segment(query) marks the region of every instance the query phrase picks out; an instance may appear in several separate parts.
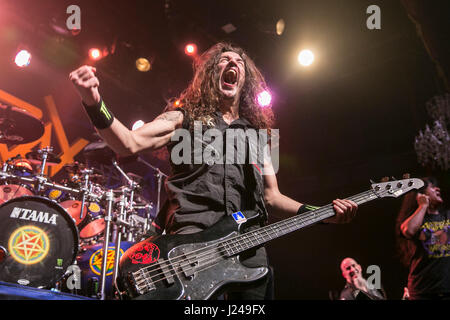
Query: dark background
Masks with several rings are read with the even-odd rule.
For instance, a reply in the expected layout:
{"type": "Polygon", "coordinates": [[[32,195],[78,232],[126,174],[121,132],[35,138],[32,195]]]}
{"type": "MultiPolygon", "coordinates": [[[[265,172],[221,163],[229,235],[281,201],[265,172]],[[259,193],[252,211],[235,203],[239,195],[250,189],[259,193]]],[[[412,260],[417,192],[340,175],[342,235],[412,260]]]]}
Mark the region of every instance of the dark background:
{"type": "MultiPolygon", "coordinates": [[[[187,85],[192,76],[192,58],[184,55],[184,46],[188,41],[196,42],[201,53],[220,40],[231,40],[246,49],[263,73],[274,95],[274,110],[281,135],[279,185],[283,193],[302,202],[323,205],[335,198],[348,196],[370,189],[370,179],[377,180],[385,176],[401,177],[403,173],[419,176],[432,173],[441,178],[443,186],[448,188],[448,173],[420,167],[414,149],[414,137],[431,122],[424,105],[430,98],[447,90],[446,83],[436,70],[436,63],[440,63],[445,73],[449,70],[449,48],[448,3],[434,0],[428,6],[418,5],[416,1],[319,1],[305,0],[251,1],[158,0],[110,1],[20,0],[0,2],[0,88],[45,110],[43,96],[51,94],[54,98],[70,142],[78,136],[95,142],[94,130],[80,106],[79,99],[67,76],[70,72],[85,63],[97,66],[101,93],[111,111],[129,128],[138,118],[148,122],[161,112],[168,99],[178,95],[187,85]],[[81,8],[81,32],[77,35],[68,34],[65,28],[67,5],[76,4],[81,8]],[[381,30],[368,30],[366,8],[375,3],[381,8],[381,30]],[[24,69],[17,68],[13,62],[17,49],[27,45],[34,56],[31,65],[24,69]],[[309,68],[300,67],[295,58],[302,48],[309,48],[316,53],[316,62],[309,68]],[[87,59],[88,49],[94,46],[108,49],[112,53],[94,64],[87,59]],[[152,71],[145,73],[138,72],[133,63],[141,56],[149,58],[153,64],[152,71]],[[415,23],[407,16],[415,13],[421,14],[425,39],[418,35],[415,23]],[[287,23],[282,36],[275,35],[275,22],[281,18],[287,23]],[[238,29],[229,35],[220,27],[230,22],[238,29]]],[[[348,225],[315,226],[274,241],[268,245],[271,263],[275,270],[275,299],[328,299],[328,291],[341,288],[344,283],[339,270],[340,261],[347,256],[355,258],[365,270],[370,264],[381,267],[381,279],[389,298],[400,299],[406,282],[406,272],[395,255],[394,221],[400,205],[400,199],[385,199],[361,206],[356,218],[348,225]]],[[[143,156],[166,173],[170,170],[167,162],[154,153],[143,156]]],[[[285,218],[280,213],[271,212],[272,222],[285,218]]],[[[152,173],[141,168],[135,170],[154,180],[152,173]]]]}

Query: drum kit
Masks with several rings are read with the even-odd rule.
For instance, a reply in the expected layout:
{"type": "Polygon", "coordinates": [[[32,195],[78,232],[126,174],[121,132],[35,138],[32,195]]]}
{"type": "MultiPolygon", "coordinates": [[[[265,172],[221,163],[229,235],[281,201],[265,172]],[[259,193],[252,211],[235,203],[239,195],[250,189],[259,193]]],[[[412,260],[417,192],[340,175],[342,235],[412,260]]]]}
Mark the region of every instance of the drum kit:
{"type": "MultiPolygon", "coordinates": [[[[124,172],[117,162],[111,162],[127,183],[118,188],[108,189],[104,187],[106,178],[97,168],[76,162],[63,166],[67,178],[55,182],[45,173],[47,168],[61,163],[61,159],[54,153],[52,147],[46,147],[39,150],[27,153],[25,157],[19,155],[4,161],[0,173],[0,281],[18,284],[31,287],[71,293],[102,300],[116,298],[115,281],[120,256],[134,243],[142,240],[151,234],[153,203],[145,199],[139,182],[143,180],[140,176],[124,172]]],[[[12,121],[6,121],[0,116],[0,139],[2,143],[12,142],[16,144],[33,139],[30,134],[21,138],[12,121]]],[[[90,155],[98,149],[100,157],[105,157],[104,144],[97,142],[84,148],[90,155]]],[[[7,118],[14,118],[16,111],[9,109],[7,118]]],[[[159,183],[163,174],[157,169],[159,183]]],[[[20,112],[21,120],[28,119],[20,112]]],[[[160,189],[158,187],[158,207],[160,189]]]]}

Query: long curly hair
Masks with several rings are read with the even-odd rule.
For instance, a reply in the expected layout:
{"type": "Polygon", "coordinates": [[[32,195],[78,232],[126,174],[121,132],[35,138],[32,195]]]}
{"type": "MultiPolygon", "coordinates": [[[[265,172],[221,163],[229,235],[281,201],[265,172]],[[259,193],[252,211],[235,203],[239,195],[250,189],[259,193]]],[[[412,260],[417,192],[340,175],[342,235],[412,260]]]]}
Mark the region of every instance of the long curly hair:
{"type": "Polygon", "coordinates": [[[255,129],[266,129],[270,132],[274,122],[274,117],[271,105],[263,108],[258,105],[257,100],[258,94],[267,89],[265,79],[252,60],[245,52],[242,48],[230,43],[220,42],[213,46],[194,61],[194,76],[188,87],[182,92],[179,98],[170,100],[168,108],[173,105],[176,100],[177,104],[187,111],[192,129],[194,121],[201,121],[206,124],[213,116],[214,112],[218,111],[220,106],[219,75],[220,77],[218,64],[221,54],[225,52],[234,52],[240,55],[245,64],[245,82],[242,89],[240,97],[239,112],[240,116],[246,118],[255,129]]]}
{"type": "Polygon", "coordinates": [[[401,262],[405,267],[409,267],[414,251],[415,247],[413,243],[409,240],[403,237],[401,233],[401,224],[410,216],[417,210],[418,206],[416,198],[418,193],[425,193],[426,188],[431,184],[438,187],[438,180],[434,177],[426,177],[421,179],[425,182],[423,187],[418,190],[411,191],[404,197],[397,217],[395,226],[396,244],[397,255],[401,262]]]}

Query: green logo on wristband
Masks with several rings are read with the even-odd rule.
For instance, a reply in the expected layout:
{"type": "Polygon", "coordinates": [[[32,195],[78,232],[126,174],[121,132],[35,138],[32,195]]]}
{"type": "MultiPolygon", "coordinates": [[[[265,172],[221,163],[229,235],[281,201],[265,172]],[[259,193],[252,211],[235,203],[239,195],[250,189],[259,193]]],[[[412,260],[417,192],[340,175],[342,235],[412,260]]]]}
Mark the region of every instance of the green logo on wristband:
{"type": "Polygon", "coordinates": [[[105,116],[107,120],[110,120],[111,119],[111,115],[105,105],[103,101],[102,102],[100,109],[100,112],[105,116]]]}

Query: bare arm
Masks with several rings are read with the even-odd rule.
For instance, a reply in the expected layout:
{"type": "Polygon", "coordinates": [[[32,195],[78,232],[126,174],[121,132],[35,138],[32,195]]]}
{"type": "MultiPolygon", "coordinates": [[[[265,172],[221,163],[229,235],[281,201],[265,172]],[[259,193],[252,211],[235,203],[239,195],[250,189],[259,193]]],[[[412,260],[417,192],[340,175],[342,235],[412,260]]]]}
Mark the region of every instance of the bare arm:
{"type": "Polygon", "coordinates": [[[135,154],[145,150],[153,150],[158,149],[168,144],[170,141],[177,128],[181,127],[183,120],[183,113],[179,111],[169,111],[160,115],[151,122],[147,123],[139,129],[132,131],[125,127],[119,120],[115,119],[112,124],[108,129],[98,130],[99,133],[108,145],[117,153],[124,156],[135,154]]]}
{"type": "MultiPolygon", "coordinates": [[[[146,150],[158,149],[166,145],[170,140],[177,128],[181,127],[183,120],[183,113],[179,111],[170,111],[160,115],[156,119],[151,122],[146,124],[137,130],[132,131],[127,128],[117,119],[114,120],[109,128],[98,131],[101,136],[110,147],[118,154],[124,156],[131,155],[146,150]]],[[[101,98],[98,88],[99,86],[99,80],[95,75],[96,69],[89,66],[82,66],[71,73],[69,77],[78,91],[83,102],[88,106],[95,106],[100,102],[101,98]]]]}
{"type": "MultiPolygon", "coordinates": [[[[264,166],[264,194],[266,203],[269,207],[286,213],[289,215],[295,215],[302,204],[282,194],[279,189],[275,173],[270,163],[266,162],[264,166]]],[[[336,215],[323,221],[327,223],[348,223],[355,216],[357,209],[357,204],[349,200],[337,199],[333,201],[333,205],[336,215]]]]}
{"type": "Polygon", "coordinates": [[[420,228],[423,223],[423,220],[428,208],[429,204],[429,196],[419,193],[418,193],[417,197],[418,207],[414,213],[409,217],[401,224],[400,229],[402,233],[407,239],[411,239],[417,232],[420,228]]]}

